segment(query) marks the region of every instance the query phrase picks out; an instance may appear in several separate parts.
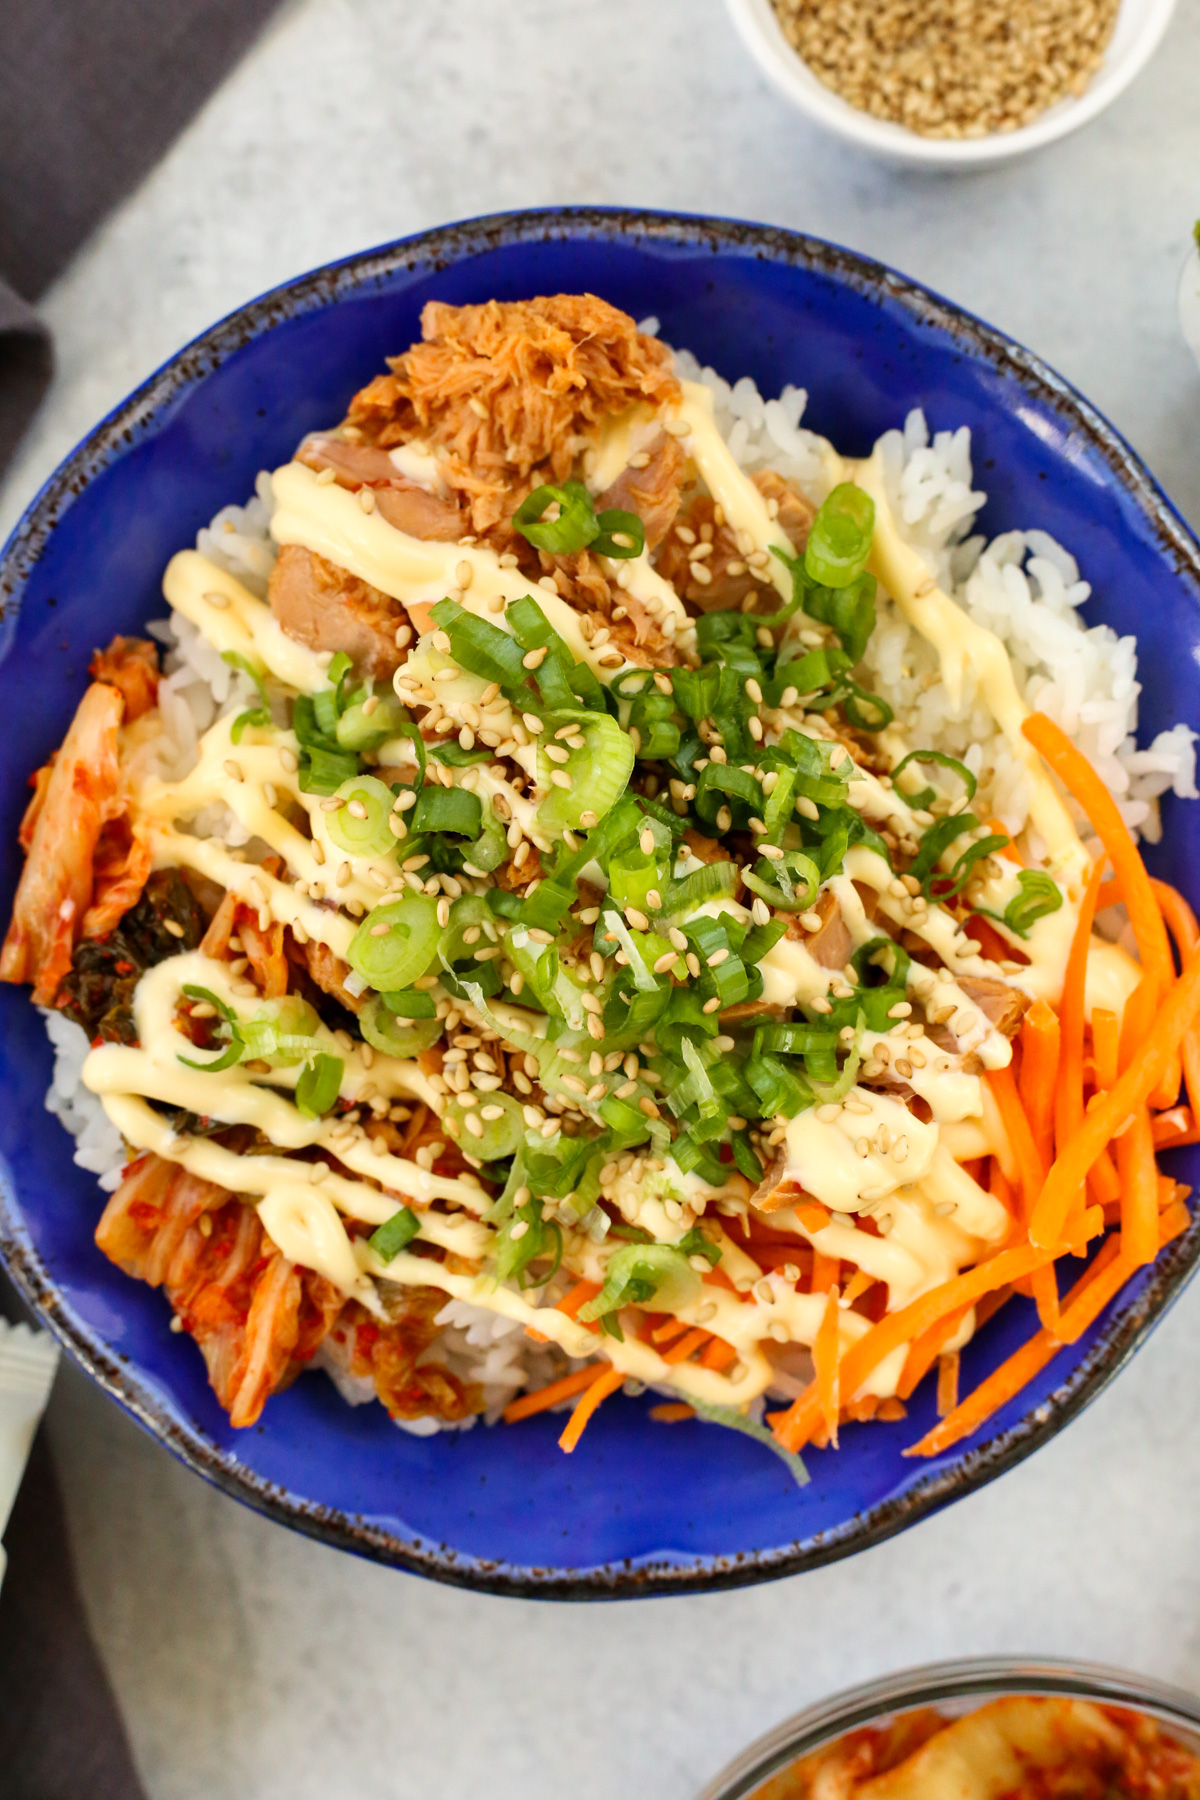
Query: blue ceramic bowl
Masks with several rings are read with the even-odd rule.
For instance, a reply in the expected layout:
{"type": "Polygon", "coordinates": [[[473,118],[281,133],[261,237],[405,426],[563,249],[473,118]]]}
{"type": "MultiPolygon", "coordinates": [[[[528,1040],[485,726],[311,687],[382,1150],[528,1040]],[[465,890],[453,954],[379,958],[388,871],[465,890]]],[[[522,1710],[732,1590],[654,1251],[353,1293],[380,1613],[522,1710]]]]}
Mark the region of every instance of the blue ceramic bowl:
{"type": "MultiPolygon", "coordinates": [[[[658,314],[665,335],[732,377],[749,372],[767,394],[792,381],[810,390],[808,422],[855,455],[920,403],[934,426],[971,425],[988,532],[1039,524],[1075,551],[1096,593],[1093,614],[1139,637],[1145,735],[1181,719],[1200,727],[1200,548],[1126,444],[1065,382],[1013,342],[892,271],[814,239],[752,225],[615,210],[515,214],[437,230],[306,276],[243,308],[181,352],[84,440],[29,508],[0,561],[0,717],[0,911],[6,914],[20,863],[14,842],[28,775],[59,742],[84,684],[92,646],[159,613],[162,568],[221,505],[249,493],[257,471],[286,459],[303,432],[341,416],[348,396],[417,333],[421,305],[590,288],[633,314],[658,314]]],[[[1200,1245],[1197,1225],[1127,1287],[1097,1326],[967,1446],[927,1464],[900,1455],[932,1422],[927,1394],[902,1424],[849,1428],[840,1453],[814,1453],[805,1491],[758,1445],[705,1425],[656,1426],[642,1401],[610,1402],[569,1460],[556,1450],[556,1420],[419,1440],[396,1431],[380,1408],[347,1409],[324,1378],[308,1375],[270,1403],[258,1428],[232,1431],[209,1390],[196,1346],[171,1332],[162,1296],[122,1276],[92,1245],[101,1199],[92,1179],[72,1166],[70,1139],[42,1110],[52,1058],[27,993],[3,988],[0,1003],[0,1247],[9,1270],[64,1346],[150,1431],[214,1483],[273,1517],[324,1540],[447,1581],[502,1592],[573,1598],[675,1592],[756,1581],[814,1566],[879,1540],[992,1478],[1058,1431],[1122,1366],[1193,1273],[1200,1245]]],[[[1165,842],[1152,863],[1194,897],[1200,892],[1200,810],[1167,802],[1165,842]]],[[[971,1387],[1032,1330],[1030,1308],[1014,1301],[964,1353],[964,1379],[971,1387]]],[[[1181,1175],[1196,1180],[1194,1151],[1176,1153],[1181,1175]]]]}

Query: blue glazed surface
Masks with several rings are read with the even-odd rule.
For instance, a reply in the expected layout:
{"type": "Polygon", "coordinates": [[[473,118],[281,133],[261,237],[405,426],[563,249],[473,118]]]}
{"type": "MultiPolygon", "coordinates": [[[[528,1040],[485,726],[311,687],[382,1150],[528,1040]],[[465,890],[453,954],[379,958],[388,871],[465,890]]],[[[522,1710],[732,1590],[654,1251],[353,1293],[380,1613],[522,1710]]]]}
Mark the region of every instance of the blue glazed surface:
{"type": "MultiPolygon", "coordinates": [[[[98,428],[31,506],[0,564],[0,913],[6,915],[20,866],[14,842],[28,775],[62,739],[95,645],[163,613],[159,584],[165,563],[224,502],[245,498],[259,469],[283,462],[305,430],[337,420],[350,393],[418,334],[421,305],[589,288],[661,328],[730,378],[749,372],[768,395],[792,381],[810,390],[806,422],[855,455],[920,404],[933,428],[970,424],[986,532],[1040,525],[1073,549],[1096,594],[1088,615],[1140,637],[1143,741],[1180,718],[1200,729],[1200,550],[1126,446],[1036,359],[903,278],[817,242],[781,232],[657,214],[523,214],[429,234],[294,283],[214,328],[98,428]]],[[[166,1302],[107,1263],[91,1242],[101,1200],[92,1178],[72,1166],[69,1139],[42,1109],[52,1058],[25,991],[0,990],[0,1242],[9,1268],[77,1357],[149,1428],[214,1481],[267,1512],[328,1540],[444,1578],[502,1590],[577,1595],[667,1590],[751,1580],[812,1565],[875,1540],[987,1480],[1051,1435],[1117,1370],[1191,1274],[1200,1247],[1196,1226],[972,1445],[929,1465],[899,1455],[933,1420],[929,1395],[898,1425],[848,1428],[841,1453],[811,1455],[812,1485],[798,1491],[782,1465],[754,1443],[705,1425],[655,1426],[641,1401],[609,1402],[570,1460],[557,1452],[558,1420],[418,1440],[395,1431],[379,1407],[345,1408],[322,1375],[306,1376],[270,1403],[258,1429],[233,1433],[209,1390],[195,1345],[169,1332],[166,1302]]],[[[1151,862],[1195,899],[1200,892],[1200,814],[1169,800],[1164,841],[1151,862]]],[[[964,1353],[964,1387],[972,1385],[1030,1333],[1031,1309],[1016,1301],[964,1353]]],[[[1175,1153],[1180,1175],[1196,1180],[1196,1151],[1175,1153]]]]}

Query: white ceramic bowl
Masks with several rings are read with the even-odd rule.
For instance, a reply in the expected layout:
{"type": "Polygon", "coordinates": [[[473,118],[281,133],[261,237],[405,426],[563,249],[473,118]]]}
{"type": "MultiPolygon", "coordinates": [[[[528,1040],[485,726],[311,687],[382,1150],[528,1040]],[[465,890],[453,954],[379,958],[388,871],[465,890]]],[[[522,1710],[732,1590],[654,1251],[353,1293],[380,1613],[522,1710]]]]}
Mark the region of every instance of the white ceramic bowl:
{"type": "Polygon", "coordinates": [[[800,110],[839,135],[893,161],[939,169],[963,169],[985,166],[1022,155],[1074,132],[1109,106],[1138,75],[1160,44],[1174,9],[1175,0],[1121,0],[1116,25],[1102,64],[1082,96],[1060,101],[1027,126],[974,139],[945,139],[926,137],[853,107],[818,80],[785,37],[770,0],[727,0],[729,10],[745,44],[771,82],[800,110]]]}

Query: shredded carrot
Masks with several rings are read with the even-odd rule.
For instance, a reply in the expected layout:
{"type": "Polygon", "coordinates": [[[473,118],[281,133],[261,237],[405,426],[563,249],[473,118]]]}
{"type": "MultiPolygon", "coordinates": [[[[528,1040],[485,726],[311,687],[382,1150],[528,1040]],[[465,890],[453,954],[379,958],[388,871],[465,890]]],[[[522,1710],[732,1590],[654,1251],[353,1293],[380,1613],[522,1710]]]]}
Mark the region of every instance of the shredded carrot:
{"type": "Polygon", "coordinates": [[[519,1397],[506,1407],[503,1416],[506,1423],[515,1424],[578,1394],[596,1380],[606,1365],[591,1364],[537,1390],[519,1397]]]}
{"type": "Polygon", "coordinates": [[[1070,1142],[1062,1147],[1048,1175],[1029,1223],[1032,1244],[1045,1248],[1060,1240],[1072,1202],[1098,1155],[1120,1128],[1143,1106],[1162,1079],[1185,1034],[1200,1011],[1200,948],[1187,961],[1182,975],[1166,999],[1158,1015],[1153,1033],[1115,1085],[1089,1110],[1070,1142]]]}
{"type": "MultiPolygon", "coordinates": [[[[1155,989],[1156,1003],[1162,1005],[1173,983],[1174,971],[1167,934],[1158,900],[1133,839],[1106,787],[1088,762],[1056,724],[1037,711],[1023,722],[1023,733],[1056,772],[1084,810],[1106,849],[1133,927],[1142,966],[1155,989]]],[[[1155,1105],[1170,1105],[1178,1092],[1180,1076],[1177,1056],[1173,1053],[1165,1062],[1153,1096],[1155,1105]]]]}
{"type": "Polygon", "coordinates": [[[1101,1151],[1087,1178],[1088,1186],[1096,1200],[1102,1204],[1111,1204],[1120,1200],[1120,1179],[1109,1151],[1106,1149],[1101,1151]]]}
{"type": "MultiPolygon", "coordinates": [[[[907,1456],[936,1456],[975,1431],[1035,1378],[1063,1346],[1063,1339],[1042,1329],[987,1377],[981,1385],[916,1444],[903,1452],[907,1456]]],[[[1102,1246],[1092,1264],[1068,1294],[1062,1313],[1063,1324],[1071,1329],[1086,1329],[1130,1273],[1119,1257],[1119,1242],[1114,1235],[1102,1246]]]]}
{"type": "Polygon", "coordinates": [[[901,1420],[907,1417],[907,1408],[901,1399],[894,1397],[888,1397],[879,1402],[875,1410],[874,1416],[883,1422],[893,1422],[901,1420]]]}
{"type": "MultiPolygon", "coordinates": [[[[842,1392],[852,1398],[879,1363],[894,1350],[918,1336],[948,1312],[969,1305],[994,1288],[1016,1281],[1061,1254],[1060,1245],[1045,1251],[1031,1244],[1010,1248],[942,1284],[896,1312],[886,1315],[849,1349],[839,1366],[842,1392]]],[[[770,1416],[768,1421],[783,1447],[796,1451],[808,1440],[822,1413],[814,1381],[788,1410],[770,1416]]]]}
{"type": "Polygon", "coordinates": [[[1178,1200],[1164,1210],[1159,1217],[1159,1249],[1164,1247],[1188,1229],[1192,1221],[1192,1215],[1183,1200],[1178,1200]]]}
{"type": "Polygon", "coordinates": [[[997,1105],[1009,1144],[1016,1161],[1022,1196],[1022,1217],[1028,1220],[1041,1192],[1045,1177],[1045,1167],[1018,1092],[1012,1069],[1010,1065],[986,1071],[986,1080],[997,1105]]]}
{"type": "Polygon", "coordinates": [[[836,1447],[840,1402],[838,1373],[839,1355],[839,1324],[840,1312],[838,1287],[834,1286],[829,1289],[822,1319],[813,1344],[813,1359],[818,1399],[822,1416],[830,1442],[836,1447]]]}
{"type": "Polygon", "coordinates": [[[535,1343],[543,1344],[553,1341],[548,1337],[528,1324],[525,1328],[525,1336],[535,1343]]]}
{"type": "Polygon", "coordinates": [[[1053,1158],[1054,1128],[1054,1097],[1059,1068],[1061,1031],[1059,1017],[1045,1001],[1037,1000],[1026,1013],[1021,1028],[1021,1059],[1018,1090],[1043,1166],[1048,1167],[1053,1158]]]}
{"type": "Polygon", "coordinates": [[[1060,1316],[1060,1301],[1056,1271],[1052,1262],[1035,1271],[1030,1278],[1030,1289],[1037,1308],[1040,1323],[1045,1328],[1052,1331],[1057,1329],[1060,1316]]]}
{"type": "Polygon", "coordinates": [[[575,1318],[581,1307],[601,1292],[599,1285],[585,1280],[580,1280],[572,1288],[556,1305],[556,1309],[570,1318],[575,1318]]]}
{"type": "Polygon", "coordinates": [[[1122,1256],[1132,1267],[1139,1267],[1153,1261],[1158,1249],[1158,1175],[1155,1159],[1150,1114],[1144,1105],[1136,1112],[1132,1125],[1117,1139],[1117,1163],[1121,1186],[1121,1234],[1122,1256]]]}
{"type": "Polygon", "coordinates": [[[1184,1106],[1179,1106],[1154,1116],[1152,1128],[1156,1149],[1179,1147],[1200,1142],[1200,1131],[1197,1127],[1191,1108],[1184,1106]]]}
{"type": "Polygon", "coordinates": [[[1118,1077],[1119,1021],[1116,1013],[1106,1008],[1094,1007],[1091,1021],[1092,1047],[1096,1086],[1098,1090],[1105,1090],[1113,1086],[1118,1077]]]}
{"type": "Polygon", "coordinates": [[[672,1338],[689,1329],[686,1323],[675,1318],[671,1318],[661,1325],[651,1330],[649,1334],[649,1341],[654,1344],[666,1343],[672,1338]]]}
{"type": "Polygon", "coordinates": [[[681,1402],[669,1402],[653,1406],[649,1410],[649,1417],[657,1422],[671,1424],[684,1421],[695,1417],[695,1409],[688,1404],[681,1402]]]}
{"type": "Polygon", "coordinates": [[[807,1230],[815,1232],[828,1226],[831,1221],[831,1214],[828,1209],[815,1200],[803,1200],[794,1209],[796,1216],[807,1230]]]}
{"type": "Polygon", "coordinates": [[[735,1347],[722,1338],[713,1336],[700,1357],[699,1362],[701,1367],[719,1372],[728,1367],[737,1357],[738,1353],[735,1347]]]}
{"type": "Polygon", "coordinates": [[[572,1412],[567,1424],[558,1441],[560,1449],[567,1454],[572,1453],[591,1418],[603,1401],[618,1390],[623,1384],[626,1378],[622,1372],[610,1365],[607,1370],[596,1379],[585,1389],[572,1412]]]}
{"type": "Polygon", "coordinates": [[[875,1284],[877,1277],[868,1274],[861,1269],[855,1271],[848,1284],[843,1297],[847,1306],[851,1305],[875,1284]]]}
{"type": "Polygon", "coordinates": [[[1090,948],[1097,895],[1103,875],[1102,857],[1092,868],[1084,892],[1069,955],[1060,1004],[1061,1040],[1060,1059],[1054,1105],[1055,1143],[1059,1151],[1079,1127],[1084,1113],[1083,1076],[1083,1050],[1085,1019],[1085,994],[1088,954],[1090,948]]]}
{"type": "MultiPolygon", "coordinates": [[[[1175,941],[1181,962],[1191,954],[1200,940],[1200,926],[1190,905],[1174,888],[1159,880],[1152,880],[1152,886],[1171,934],[1175,941]]],[[[1194,1027],[1184,1037],[1182,1048],[1183,1071],[1193,1116],[1200,1114],[1200,1030],[1194,1027]]]]}
{"type": "Polygon", "coordinates": [[[1016,1215],[1017,1208],[1012,1188],[997,1156],[993,1155],[990,1160],[988,1183],[988,1191],[999,1200],[1011,1217],[1016,1215]]]}
{"type": "Polygon", "coordinates": [[[1003,824],[996,819],[988,820],[987,828],[990,833],[1008,838],[1008,843],[995,854],[1022,866],[1023,861],[1020,851],[1003,824]]]}
{"type": "Polygon", "coordinates": [[[958,1330],[970,1309],[969,1305],[964,1305],[938,1320],[925,1332],[911,1341],[897,1388],[897,1395],[903,1400],[910,1398],[941,1353],[944,1345],[958,1330]]]}
{"type": "Polygon", "coordinates": [[[1140,855],[1111,795],[1088,761],[1055,723],[1036,711],[1024,721],[1022,731],[1078,801],[1099,836],[1112,863],[1117,884],[1128,910],[1143,967],[1153,975],[1163,994],[1171,985],[1173,970],[1162,914],[1140,855]]]}
{"type": "Polygon", "coordinates": [[[1121,1025],[1119,1048],[1119,1068],[1123,1071],[1136,1057],[1138,1050],[1146,1040],[1154,1026],[1157,998],[1156,984],[1144,974],[1126,1002],[1121,1025]]]}
{"type": "Polygon", "coordinates": [[[697,1327],[687,1331],[686,1335],[673,1344],[662,1356],[665,1363],[674,1364],[686,1361],[699,1349],[706,1344],[711,1334],[703,1328],[697,1327]]]}
{"type": "Polygon", "coordinates": [[[814,1251],[811,1287],[811,1292],[816,1293],[828,1292],[838,1281],[840,1273],[840,1259],[814,1251]]]}
{"type": "Polygon", "coordinates": [[[939,1359],[936,1399],[936,1408],[939,1418],[943,1418],[952,1413],[957,1405],[960,1367],[960,1357],[958,1351],[942,1355],[939,1359]]]}
{"type": "Polygon", "coordinates": [[[727,1273],[722,1268],[714,1268],[701,1277],[704,1283],[721,1287],[733,1294],[739,1299],[748,1303],[753,1303],[752,1297],[748,1292],[744,1293],[736,1285],[727,1273]]]}

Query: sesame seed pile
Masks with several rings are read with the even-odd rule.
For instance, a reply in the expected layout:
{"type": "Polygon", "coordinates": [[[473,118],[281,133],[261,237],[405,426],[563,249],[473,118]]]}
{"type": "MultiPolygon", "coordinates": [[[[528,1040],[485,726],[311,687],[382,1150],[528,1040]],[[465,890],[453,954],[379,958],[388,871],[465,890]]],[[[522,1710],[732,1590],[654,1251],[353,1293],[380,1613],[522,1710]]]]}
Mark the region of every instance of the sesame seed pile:
{"type": "Polygon", "coordinates": [[[1020,128],[1066,96],[1080,97],[1099,66],[1113,31],[1119,0],[771,0],[784,33],[816,77],[856,108],[929,137],[972,138],[1020,128]]]}

